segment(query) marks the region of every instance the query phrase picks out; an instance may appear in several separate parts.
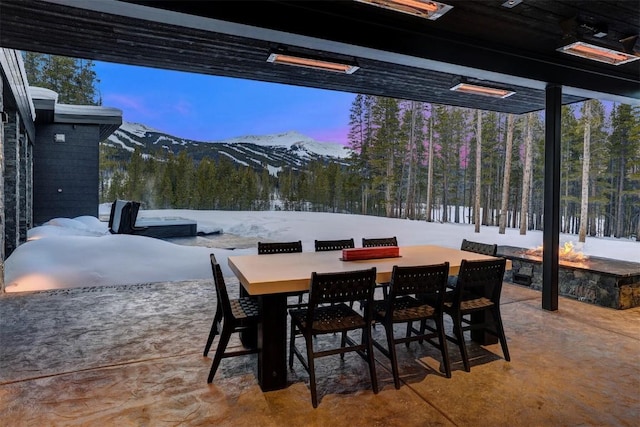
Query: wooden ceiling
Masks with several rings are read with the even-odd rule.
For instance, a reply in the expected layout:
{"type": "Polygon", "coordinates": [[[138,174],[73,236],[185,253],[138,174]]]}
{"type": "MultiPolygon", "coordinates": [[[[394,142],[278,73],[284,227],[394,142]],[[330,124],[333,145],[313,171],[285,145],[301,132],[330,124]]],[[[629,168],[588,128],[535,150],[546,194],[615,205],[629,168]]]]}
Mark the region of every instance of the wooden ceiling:
{"type": "Polygon", "coordinates": [[[636,104],[640,103],[640,61],[615,66],[570,56],[556,51],[564,36],[571,35],[618,50],[623,47],[619,40],[640,34],[640,0],[524,0],[513,8],[502,7],[505,0],[444,1],[454,8],[435,22],[353,1],[199,1],[91,0],[0,0],[0,47],[10,48],[134,65],[304,86],[520,114],[545,108],[545,87],[550,84],[563,85],[563,103],[573,103],[590,97],[636,104]],[[353,74],[344,75],[269,63],[265,60],[274,47],[326,57],[354,59],[361,68],[353,74]],[[515,90],[515,94],[505,100],[452,92],[450,88],[460,76],[515,90]],[[593,37],[593,28],[605,28],[607,36],[601,38],[593,37]]]}

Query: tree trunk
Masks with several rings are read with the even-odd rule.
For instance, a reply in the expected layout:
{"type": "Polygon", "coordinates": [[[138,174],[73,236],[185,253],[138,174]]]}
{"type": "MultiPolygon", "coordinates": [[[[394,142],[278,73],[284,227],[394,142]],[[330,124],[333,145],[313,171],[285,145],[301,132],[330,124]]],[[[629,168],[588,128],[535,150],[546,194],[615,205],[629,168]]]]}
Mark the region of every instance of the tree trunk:
{"type": "Polygon", "coordinates": [[[412,216],[412,206],[414,202],[412,193],[413,183],[414,160],[416,156],[415,150],[416,144],[416,121],[417,109],[416,102],[412,101],[410,104],[411,112],[411,122],[409,131],[408,146],[408,165],[407,178],[405,202],[406,203],[404,212],[402,216],[405,219],[412,216]]]}
{"type": "Polygon", "coordinates": [[[624,189],[624,185],[626,165],[626,160],[623,154],[619,160],[620,164],[618,180],[616,198],[617,196],[615,219],[615,232],[614,237],[618,238],[622,237],[623,231],[623,207],[624,189]]]}
{"type": "Polygon", "coordinates": [[[393,181],[392,183],[394,168],[394,156],[390,153],[387,163],[386,177],[385,196],[385,211],[386,217],[393,217],[393,190],[392,192],[393,181]]]}
{"type": "Polygon", "coordinates": [[[368,204],[368,184],[364,183],[362,187],[361,212],[362,216],[367,214],[368,204]]]}
{"type": "Polygon", "coordinates": [[[530,112],[525,118],[525,163],[523,173],[522,202],[521,206],[520,225],[520,235],[526,235],[529,205],[530,189],[532,174],[532,150],[533,146],[532,127],[532,118],[530,112]]]}
{"type": "Polygon", "coordinates": [[[433,126],[433,118],[430,116],[429,133],[428,168],[427,188],[426,207],[426,221],[431,223],[432,219],[432,197],[433,175],[433,155],[434,151],[433,146],[433,134],[432,130],[433,126]]]}
{"type": "Polygon", "coordinates": [[[499,234],[505,234],[507,219],[508,201],[512,155],[514,123],[514,116],[510,113],[507,117],[507,131],[506,140],[505,157],[504,170],[501,205],[499,223],[499,234]]]}
{"type": "Polygon", "coordinates": [[[475,198],[474,219],[475,227],[474,231],[479,234],[480,230],[480,207],[481,185],[481,150],[482,114],[481,110],[477,110],[477,124],[476,157],[475,190],[475,198]]]}
{"type": "Polygon", "coordinates": [[[591,101],[586,101],[584,107],[584,139],[582,173],[581,203],[580,222],[578,242],[584,243],[586,239],[588,220],[589,181],[590,161],[591,118],[591,101]]]}

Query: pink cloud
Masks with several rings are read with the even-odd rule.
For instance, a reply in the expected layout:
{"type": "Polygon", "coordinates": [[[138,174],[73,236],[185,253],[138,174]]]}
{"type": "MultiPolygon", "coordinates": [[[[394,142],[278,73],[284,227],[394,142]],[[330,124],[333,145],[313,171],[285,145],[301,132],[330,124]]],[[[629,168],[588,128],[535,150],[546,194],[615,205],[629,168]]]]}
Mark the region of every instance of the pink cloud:
{"type": "Polygon", "coordinates": [[[188,116],[192,114],[193,111],[192,104],[185,100],[179,100],[173,107],[174,110],[179,114],[184,116],[188,116]]]}
{"type": "Polygon", "coordinates": [[[121,109],[129,115],[136,116],[151,117],[155,116],[154,110],[145,105],[145,100],[141,97],[132,96],[124,94],[115,94],[111,93],[106,95],[103,100],[103,105],[121,109]]]}
{"type": "Polygon", "coordinates": [[[324,129],[313,132],[308,135],[321,142],[334,142],[339,143],[343,145],[348,145],[348,138],[349,126],[344,126],[340,127],[328,129],[324,129]]]}

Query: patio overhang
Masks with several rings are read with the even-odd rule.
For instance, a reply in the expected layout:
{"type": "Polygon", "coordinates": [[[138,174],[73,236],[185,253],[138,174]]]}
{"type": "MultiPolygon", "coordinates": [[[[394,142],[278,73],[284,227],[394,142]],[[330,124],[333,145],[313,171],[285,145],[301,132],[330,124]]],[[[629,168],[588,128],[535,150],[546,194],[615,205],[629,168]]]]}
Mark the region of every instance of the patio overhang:
{"type": "Polygon", "coordinates": [[[640,60],[617,66],[567,55],[557,51],[568,30],[560,24],[570,18],[586,22],[600,20],[607,22],[607,36],[599,39],[579,32],[585,38],[613,48],[622,46],[619,40],[638,34],[639,6],[634,2],[565,1],[522,3],[512,8],[503,7],[499,1],[450,1],[454,8],[437,20],[431,21],[353,1],[313,2],[285,1],[226,2],[119,0],[46,0],[27,0],[18,2],[3,2],[0,6],[0,42],[2,46],[111,62],[320,88],[519,114],[545,109],[545,86],[551,82],[563,86],[562,102],[566,104],[590,98],[608,99],[617,102],[640,103],[640,60]],[[312,69],[280,66],[266,61],[273,48],[284,48],[296,53],[356,60],[360,69],[356,73],[340,75],[312,69]],[[507,99],[491,99],[450,91],[454,81],[462,77],[505,87],[516,92],[507,99]]]}

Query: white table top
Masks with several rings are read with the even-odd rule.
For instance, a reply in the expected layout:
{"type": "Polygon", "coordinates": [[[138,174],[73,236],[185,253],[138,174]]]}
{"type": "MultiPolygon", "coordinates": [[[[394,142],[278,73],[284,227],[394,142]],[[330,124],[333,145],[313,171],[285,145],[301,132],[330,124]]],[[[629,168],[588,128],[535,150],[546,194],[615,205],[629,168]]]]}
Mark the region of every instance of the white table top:
{"type": "MultiPolygon", "coordinates": [[[[378,283],[390,281],[393,265],[406,266],[416,266],[442,263],[446,261],[450,263],[449,275],[457,275],[462,259],[473,260],[495,258],[490,256],[434,245],[422,245],[418,246],[400,246],[400,257],[351,261],[341,261],[342,251],[312,252],[306,252],[286,254],[228,256],[228,264],[250,295],[259,295],[279,293],[289,293],[309,290],[310,277],[312,272],[332,272],[349,271],[377,267],[377,279],[378,283]]],[[[511,270],[511,261],[507,260],[506,268],[511,270]]]]}

